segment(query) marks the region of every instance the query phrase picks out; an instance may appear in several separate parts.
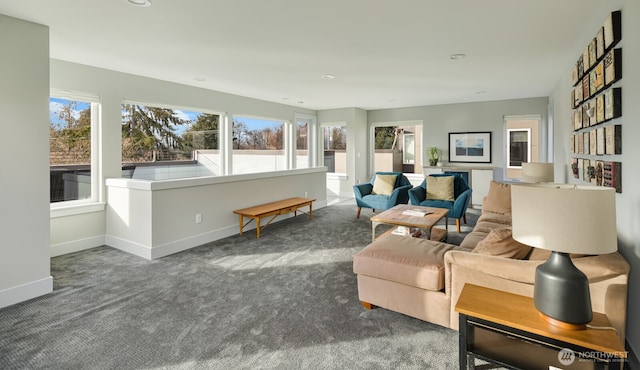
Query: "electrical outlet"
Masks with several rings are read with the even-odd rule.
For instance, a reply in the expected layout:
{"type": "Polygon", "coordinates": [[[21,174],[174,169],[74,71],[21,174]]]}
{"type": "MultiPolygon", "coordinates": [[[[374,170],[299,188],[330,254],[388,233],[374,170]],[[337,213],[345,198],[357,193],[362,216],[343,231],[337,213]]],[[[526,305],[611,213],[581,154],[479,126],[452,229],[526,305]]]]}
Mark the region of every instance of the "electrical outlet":
{"type": "Polygon", "coordinates": [[[308,192],[305,192],[304,195],[305,198],[308,198],[308,192]]]}
{"type": "Polygon", "coordinates": [[[197,224],[203,223],[202,222],[202,215],[203,214],[199,213],[195,215],[196,223],[197,224]]]}

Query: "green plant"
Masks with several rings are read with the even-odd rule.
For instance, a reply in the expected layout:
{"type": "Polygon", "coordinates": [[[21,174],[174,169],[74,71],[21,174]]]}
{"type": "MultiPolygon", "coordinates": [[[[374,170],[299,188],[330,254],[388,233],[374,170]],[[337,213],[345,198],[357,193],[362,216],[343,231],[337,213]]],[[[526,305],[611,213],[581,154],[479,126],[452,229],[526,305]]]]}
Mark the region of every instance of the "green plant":
{"type": "Polygon", "coordinates": [[[439,148],[435,147],[427,147],[426,151],[427,157],[431,166],[436,166],[442,154],[442,152],[439,148]]]}

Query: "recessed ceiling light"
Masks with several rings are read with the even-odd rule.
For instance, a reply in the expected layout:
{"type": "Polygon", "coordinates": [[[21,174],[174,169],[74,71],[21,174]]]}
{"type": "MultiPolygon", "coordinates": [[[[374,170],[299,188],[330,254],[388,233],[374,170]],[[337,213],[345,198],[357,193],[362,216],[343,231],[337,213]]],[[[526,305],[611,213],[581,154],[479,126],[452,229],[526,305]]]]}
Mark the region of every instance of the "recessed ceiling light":
{"type": "Polygon", "coordinates": [[[298,101],[299,104],[304,104],[304,101],[298,101]]]}
{"type": "Polygon", "coordinates": [[[134,6],[141,7],[147,7],[151,6],[151,1],[149,0],[126,0],[129,4],[134,6]]]}
{"type": "Polygon", "coordinates": [[[336,78],[334,77],[336,76],[329,74],[325,74],[327,75],[323,75],[322,78],[324,79],[328,79],[328,80],[336,78]]]}
{"type": "Polygon", "coordinates": [[[195,77],[194,80],[198,82],[205,82],[206,80],[206,78],[202,77],[195,77]]]}
{"type": "Polygon", "coordinates": [[[487,93],[486,91],[482,90],[480,91],[478,91],[474,94],[478,95],[482,95],[487,93]]]}
{"type": "Polygon", "coordinates": [[[466,56],[466,54],[463,54],[459,53],[457,54],[453,54],[449,56],[449,59],[452,60],[457,60],[464,59],[466,56]]]}

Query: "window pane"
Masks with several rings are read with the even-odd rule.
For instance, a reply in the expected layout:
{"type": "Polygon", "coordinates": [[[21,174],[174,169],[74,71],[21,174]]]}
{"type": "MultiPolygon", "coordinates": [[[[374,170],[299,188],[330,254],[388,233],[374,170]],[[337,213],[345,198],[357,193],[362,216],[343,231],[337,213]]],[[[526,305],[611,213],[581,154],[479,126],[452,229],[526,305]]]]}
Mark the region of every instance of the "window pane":
{"type": "Polygon", "coordinates": [[[264,172],[286,170],[286,162],[284,148],[284,123],[279,121],[233,116],[233,147],[232,166],[234,174],[264,172]]]}
{"type": "Polygon", "coordinates": [[[122,161],[123,177],[156,180],[191,177],[220,175],[219,134],[220,115],[169,108],[135,104],[122,104],[122,161]]]}
{"type": "Polygon", "coordinates": [[[420,143],[416,141],[416,137],[421,137],[422,125],[391,125],[387,126],[374,127],[374,172],[381,172],[393,171],[407,173],[422,173],[421,160],[420,156],[416,156],[420,149],[420,143]]]}
{"type": "Polygon", "coordinates": [[[92,122],[91,103],[82,101],[51,97],[50,102],[50,203],[91,198],[91,128],[92,122]]]}
{"type": "Polygon", "coordinates": [[[296,168],[309,168],[309,151],[308,153],[309,145],[308,147],[309,139],[309,133],[310,119],[298,119],[296,123],[296,168]]]}
{"type": "Polygon", "coordinates": [[[328,167],[328,172],[337,173],[347,173],[346,148],[347,130],[346,126],[323,126],[324,160],[324,166],[328,167]]]}
{"type": "Polygon", "coordinates": [[[509,130],[509,167],[521,167],[523,162],[529,162],[529,130],[509,130]]]}

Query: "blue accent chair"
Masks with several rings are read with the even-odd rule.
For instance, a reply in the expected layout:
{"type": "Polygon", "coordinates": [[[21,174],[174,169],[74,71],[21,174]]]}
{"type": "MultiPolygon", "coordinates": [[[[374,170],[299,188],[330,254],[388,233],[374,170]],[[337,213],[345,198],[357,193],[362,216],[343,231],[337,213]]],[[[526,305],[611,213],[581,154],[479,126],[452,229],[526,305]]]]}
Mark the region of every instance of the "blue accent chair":
{"type": "Polygon", "coordinates": [[[460,175],[446,174],[433,174],[429,176],[454,176],[454,195],[455,201],[437,200],[426,200],[426,178],[421,185],[409,190],[409,197],[412,204],[422,206],[449,209],[448,217],[456,220],[457,232],[460,233],[460,219],[462,218],[466,225],[466,211],[471,200],[472,189],[468,185],[464,179],[460,175]]]}
{"type": "Polygon", "coordinates": [[[412,186],[407,177],[400,172],[377,172],[372,177],[369,183],[358,184],[353,186],[356,201],[358,208],[356,217],[359,218],[360,214],[362,208],[371,208],[375,213],[375,210],[385,210],[399,204],[407,204],[409,200],[408,193],[412,186]],[[390,195],[372,194],[373,186],[377,174],[384,175],[397,175],[393,191],[390,195]]]}

